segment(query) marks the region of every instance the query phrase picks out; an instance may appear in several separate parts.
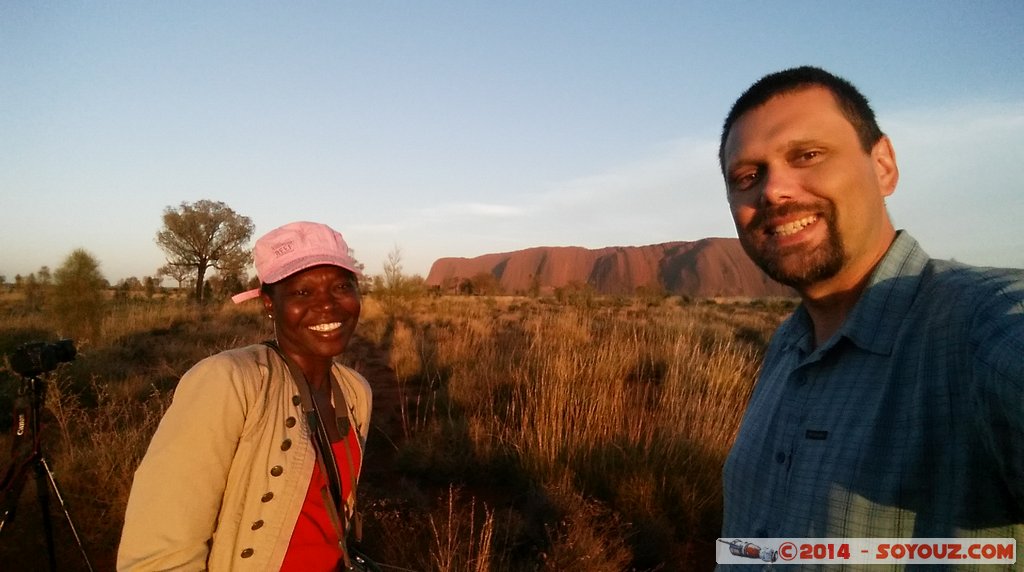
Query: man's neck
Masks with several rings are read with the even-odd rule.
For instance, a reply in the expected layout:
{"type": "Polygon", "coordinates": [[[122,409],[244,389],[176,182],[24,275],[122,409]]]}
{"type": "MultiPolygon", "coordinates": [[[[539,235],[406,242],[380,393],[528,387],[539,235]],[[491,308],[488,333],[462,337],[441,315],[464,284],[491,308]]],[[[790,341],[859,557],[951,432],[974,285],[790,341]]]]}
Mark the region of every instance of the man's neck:
{"type": "Polygon", "coordinates": [[[816,348],[833,336],[840,328],[852,309],[862,296],[875,269],[884,257],[896,236],[893,230],[880,245],[874,256],[865,259],[859,266],[849,267],[831,279],[799,290],[804,305],[813,323],[815,343],[816,348]]]}
{"type": "Polygon", "coordinates": [[[819,346],[833,336],[840,328],[851,310],[860,298],[866,284],[868,276],[865,276],[863,281],[858,287],[842,291],[834,292],[821,297],[814,297],[802,296],[803,302],[813,324],[815,347],[819,346]]]}

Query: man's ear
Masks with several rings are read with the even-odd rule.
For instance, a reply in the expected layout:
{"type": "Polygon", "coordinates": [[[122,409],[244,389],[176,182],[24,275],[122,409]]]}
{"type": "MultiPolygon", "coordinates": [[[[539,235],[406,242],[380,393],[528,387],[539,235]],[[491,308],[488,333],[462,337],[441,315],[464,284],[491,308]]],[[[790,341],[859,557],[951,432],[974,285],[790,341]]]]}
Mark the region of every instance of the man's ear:
{"type": "Polygon", "coordinates": [[[872,149],[871,154],[872,161],[878,182],[881,195],[884,197],[890,196],[895,191],[899,178],[899,173],[894,150],[891,141],[888,136],[883,135],[875,144],[872,149]]]}

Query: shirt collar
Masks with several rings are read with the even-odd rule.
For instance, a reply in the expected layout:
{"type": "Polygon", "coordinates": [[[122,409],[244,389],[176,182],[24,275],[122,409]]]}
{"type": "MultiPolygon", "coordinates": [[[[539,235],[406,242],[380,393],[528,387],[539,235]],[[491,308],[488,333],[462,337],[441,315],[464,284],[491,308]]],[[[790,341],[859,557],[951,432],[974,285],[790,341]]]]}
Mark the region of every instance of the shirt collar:
{"type": "MultiPolygon", "coordinates": [[[[818,349],[819,353],[827,351],[841,339],[845,337],[864,350],[883,355],[889,354],[895,341],[898,329],[913,303],[923,271],[930,259],[910,234],[901,229],[873,273],[863,293],[835,335],[818,349]]],[[[779,331],[783,345],[799,348],[806,356],[814,351],[813,326],[806,310],[802,303],[779,331]]]]}

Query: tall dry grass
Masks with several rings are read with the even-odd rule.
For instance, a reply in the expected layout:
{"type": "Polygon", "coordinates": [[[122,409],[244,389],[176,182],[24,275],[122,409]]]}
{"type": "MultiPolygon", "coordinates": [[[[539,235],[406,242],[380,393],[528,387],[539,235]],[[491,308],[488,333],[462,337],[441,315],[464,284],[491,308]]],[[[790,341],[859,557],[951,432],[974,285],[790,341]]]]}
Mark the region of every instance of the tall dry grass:
{"type": "MultiPolygon", "coordinates": [[[[398,313],[368,296],[355,342],[345,358],[377,386],[382,405],[394,394],[396,429],[376,420],[368,454],[394,453],[383,470],[364,476],[360,496],[366,518],[364,550],[392,569],[427,571],[565,571],[686,570],[709,568],[720,523],[720,470],[751,389],[768,336],[787,308],[763,303],[725,304],[594,298],[567,304],[545,299],[439,297],[414,299],[398,313]]],[[[97,570],[111,569],[133,473],[181,375],[198,360],[220,350],[269,338],[273,330],[255,305],[199,309],[178,303],[140,302],[111,306],[97,340],[79,340],[80,358],[48,375],[44,440],[51,463],[97,570]]],[[[0,535],[0,562],[37,566],[44,551],[31,481],[24,492],[17,520],[0,535]]],[[[60,337],[59,329],[42,314],[20,313],[1,306],[0,349],[8,354],[19,342],[60,337]]],[[[80,558],[55,515],[62,570],[77,570],[80,558]]],[[[19,383],[13,372],[0,367],[0,418],[9,410],[19,383]]],[[[0,450],[10,450],[10,435],[2,435],[0,450]]]]}
{"type": "Polygon", "coordinates": [[[516,513],[515,523],[494,535],[503,543],[494,550],[498,555],[515,553],[532,544],[528,563],[503,561],[497,569],[530,569],[531,565],[556,570],[697,569],[711,565],[721,512],[720,470],[752,387],[766,340],[786,312],[752,305],[612,303],[563,306],[523,299],[490,300],[449,298],[424,302],[421,308],[390,325],[389,359],[405,390],[417,389],[403,420],[412,430],[398,457],[403,470],[429,481],[461,483],[496,505],[516,513]]]}

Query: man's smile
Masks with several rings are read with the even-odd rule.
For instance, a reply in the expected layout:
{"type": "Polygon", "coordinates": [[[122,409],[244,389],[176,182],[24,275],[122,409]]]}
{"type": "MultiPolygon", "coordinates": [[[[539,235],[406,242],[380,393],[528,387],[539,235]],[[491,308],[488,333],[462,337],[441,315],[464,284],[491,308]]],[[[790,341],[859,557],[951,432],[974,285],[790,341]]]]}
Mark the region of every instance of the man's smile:
{"type": "Polygon", "coordinates": [[[819,217],[816,215],[810,215],[800,219],[783,224],[767,228],[767,233],[771,235],[780,236],[788,236],[796,233],[813,223],[817,221],[819,217]]]}

